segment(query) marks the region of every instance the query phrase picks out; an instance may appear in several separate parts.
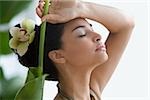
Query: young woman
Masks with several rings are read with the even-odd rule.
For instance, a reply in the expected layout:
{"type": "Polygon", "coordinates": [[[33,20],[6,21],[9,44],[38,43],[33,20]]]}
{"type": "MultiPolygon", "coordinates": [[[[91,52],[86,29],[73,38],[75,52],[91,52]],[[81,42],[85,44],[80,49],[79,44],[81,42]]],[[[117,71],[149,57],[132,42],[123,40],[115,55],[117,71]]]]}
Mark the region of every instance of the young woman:
{"type": "MultiPolygon", "coordinates": [[[[51,5],[49,9],[49,14],[44,16],[42,14],[44,4],[44,0],[40,0],[38,7],[36,8],[37,14],[41,17],[42,21],[47,21],[46,38],[45,45],[44,68],[44,73],[48,73],[49,75],[46,79],[51,80],[58,81],[58,94],[56,95],[55,100],[101,100],[101,95],[104,88],[108,82],[117,65],[122,54],[127,44],[133,29],[134,23],[132,19],[121,11],[115,8],[77,0],[52,0],[51,5]],[[84,19],[90,19],[100,23],[104,25],[110,32],[108,37],[105,43],[100,40],[102,40],[101,33],[97,33],[93,30],[91,25],[84,19]]],[[[25,55],[18,57],[21,63],[26,66],[36,66],[38,61],[38,56],[39,28],[37,25],[35,29],[36,30],[34,42],[29,46],[28,50],[25,55]]]]}

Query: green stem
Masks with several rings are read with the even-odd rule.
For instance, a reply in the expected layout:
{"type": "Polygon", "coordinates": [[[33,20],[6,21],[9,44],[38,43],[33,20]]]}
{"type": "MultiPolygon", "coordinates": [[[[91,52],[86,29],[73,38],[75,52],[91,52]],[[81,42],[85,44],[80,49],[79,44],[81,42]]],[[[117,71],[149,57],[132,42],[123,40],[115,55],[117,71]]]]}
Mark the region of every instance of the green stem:
{"type": "MultiPolygon", "coordinates": [[[[40,34],[40,38],[39,51],[39,62],[38,66],[40,70],[40,74],[44,73],[43,72],[43,67],[44,53],[44,49],[45,37],[46,25],[46,21],[44,21],[41,25],[40,34]]],[[[48,12],[49,4],[50,0],[45,0],[44,10],[43,15],[46,15],[48,12]]]]}

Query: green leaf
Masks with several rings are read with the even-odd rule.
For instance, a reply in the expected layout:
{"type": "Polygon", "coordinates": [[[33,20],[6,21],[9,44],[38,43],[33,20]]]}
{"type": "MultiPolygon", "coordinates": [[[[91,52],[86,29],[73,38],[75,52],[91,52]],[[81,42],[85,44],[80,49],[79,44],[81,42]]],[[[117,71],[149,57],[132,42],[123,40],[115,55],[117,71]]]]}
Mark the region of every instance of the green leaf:
{"type": "Polygon", "coordinates": [[[46,75],[41,75],[43,76],[40,76],[26,83],[23,88],[19,91],[15,98],[15,100],[42,100],[43,94],[43,90],[44,82],[46,75]]]}
{"type": "Polygon", "coordinates": [[[5,79],[3,71],[1,65],[0,68],[0,81],[5,79]]]}
{"type": "Polygon", "coordinates": [[[8,54],[11,53],[11,50],[9,46],[9,34],[5,32],[0,32],[0,55],[4,54],[8,54]]]}
{"type": "Polygon", "coordinates": [[[21,82],[20,84],[20,80],[19,77],[12,77],[8,79],[6,78],[3,71],[1,65],[0,68],[0,100],[13,100],[18,90],[21,88],[22,84],[21,82]]]}
{"type": "Polygon", "coordinates": [[[23,10],[23,9],[27,8],[27,7],[31,1],[34,1],[32,0],[0,0],[0,22],[1,24],[6,23],[8,23],[12,18],[23,10]]]}
{"type": "Polygon", "coordinates": [[[24,83],[26,83],[34,79],[35,78],[37,78],[40,74],[41,73],[39,68],[35,67],[30,67],[28,71],[27,78],[26,77],[26,82],[24,83]]]}

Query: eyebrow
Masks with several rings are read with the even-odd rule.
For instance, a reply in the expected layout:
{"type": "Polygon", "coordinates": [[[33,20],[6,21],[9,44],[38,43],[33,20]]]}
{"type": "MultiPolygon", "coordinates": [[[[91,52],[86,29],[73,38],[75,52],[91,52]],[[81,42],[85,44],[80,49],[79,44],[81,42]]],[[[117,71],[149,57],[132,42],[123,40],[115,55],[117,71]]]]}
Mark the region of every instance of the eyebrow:
{"type": "MultiPolygon", "coordinates": [[[[87,26],[84,25],[80,25],[76,27],[72,30],[72,32],[77,29],[80,28],[85,28],[87,26]]],[[[92,28],[92,24],[88,24],[91,26],[92,28]]]]}
{"type": "Polygon", "coordinates": [[[72,31],[72,32],[77,29],[80,28],[84,28],[86,26],[83,25],[82,25],[75,27],[72,31]]]}

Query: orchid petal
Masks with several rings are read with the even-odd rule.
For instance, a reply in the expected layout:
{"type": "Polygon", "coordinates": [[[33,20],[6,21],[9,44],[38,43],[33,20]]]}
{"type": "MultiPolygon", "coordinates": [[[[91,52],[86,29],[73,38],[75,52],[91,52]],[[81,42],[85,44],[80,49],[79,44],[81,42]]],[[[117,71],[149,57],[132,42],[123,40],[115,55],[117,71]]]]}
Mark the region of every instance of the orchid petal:
{"type": "Polygon", "coordinates": [[[35,35],[35,31],[31,33],[29,39],[29,44],[33,42],[35,35]]]}
{"type": "Polygon", "coordinates": [[[18,40],[20,41],[23,42],[29,41],[30,35],[26,34],[27,35],[22,35],[21,37],[21,34],[18,40]]]}
{"type": "Polygon", "coordinates": [[[17,49],[18,43],[18,41],[16,39],[12,38],[11,38],[9,42],[9,44],[10,48],[17,49]]]}
{"type": "Polygon", "coordinates": [[[22,56],[27,52],[29,44],[28,42],[23,42],[19,44],[17,48],[17,53],[21,56],[22,56]]]}
{"type": "Polygon", "coordinates": [[[35,22],[33,20],[29,19],[24,19],[21,24],[21,27],[25,29],[30,33],[34,30],[35,26],[35,22]]]}
{"type": "Polygon", "coordinates": [[[20,29],[17,27],[12,27],[12,29],[11,27],[9,31],[12,37],[16,37],[19,32],[20,29]]]}

